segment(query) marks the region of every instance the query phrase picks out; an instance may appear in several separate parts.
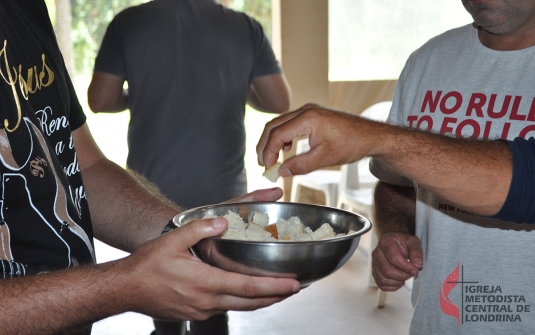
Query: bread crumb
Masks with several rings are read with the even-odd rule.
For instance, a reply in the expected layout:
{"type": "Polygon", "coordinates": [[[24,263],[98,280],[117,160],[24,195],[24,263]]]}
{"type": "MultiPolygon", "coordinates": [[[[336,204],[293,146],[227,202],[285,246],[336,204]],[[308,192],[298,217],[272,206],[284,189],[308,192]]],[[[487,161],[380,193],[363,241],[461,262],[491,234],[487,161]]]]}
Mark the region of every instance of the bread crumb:
{"type": "Polygon", "coordinates": [[[276,164],[265,170],[265,171],[263,174],[263,176],[272,182],[276,182],[279,177],[279,175],[278,171],[281,165],[281,163],[276,163],[276,164]]]}

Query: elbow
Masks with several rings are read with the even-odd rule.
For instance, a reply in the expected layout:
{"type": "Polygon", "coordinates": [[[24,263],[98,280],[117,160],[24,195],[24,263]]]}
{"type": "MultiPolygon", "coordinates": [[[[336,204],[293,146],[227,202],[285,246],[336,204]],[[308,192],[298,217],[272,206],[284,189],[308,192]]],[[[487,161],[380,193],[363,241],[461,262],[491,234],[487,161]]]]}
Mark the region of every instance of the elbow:
{"type": "Polygon", "coordinates": [[[99,102],[98,100],[91,98],[92,97],[88,95],[88,105],[91,111],[94,113],[104,112],[105,110],[104,105],[100,103],[99,102]]]}
{"type": "Polygon", "coordinates": [[[291,93],[289,89],[286,94],[281,94],[278,99],[275,100],[273,105],[272,108],[272,112],[274,113],[278,113],[280,114],[289,111],[291,103],[291,93]]]}
{"type": "Polygon", "coordinates": [[[106,111],[106,105],[103,100],[97,93],[95,89],[95,88],[90,85],[87,94],[87,99],[88,105],[91,111],[95,113],[103,112],[106,111]]]}
{"type": "Polygon", "coordinates": [[[118,112],[123,111],[127,109],[127,103],[126,98],[121,97],[117,97],[101,94],[99,94],[99,91],[96,92],[90,87],[88,91],[87,98],[88,105],[93,113],[110,112],[118,112]]]}
{"type": "Polygon", "coordinates": [[[93,100],[89,98],[88,99],[88,105],[90,109],[93,113],[112,112],[114,111],[112,107],[111,109],[110,106],[103,102],[98,100],[93,100]]]}
{"type": "Polygon", "coordinates": [[[94,77],[89,86],[87,92],[87,100],[89,107],[94,113],[105,112],[119,112],[127,109],[128,102],[127,98],[128,94],[127,90],[123,88],[124,79],[119,77],[108,75],[110,76],[105,76],[99,73],[94,76],[94,77]]]}
{"type": "Polygon", "coordinates": [[[285,94],[281,94],[281,99],[279,100],[277,112],[280,113],[284,113],[290,110],[292,94],[289,84],[284,77],[285,89],[285,94]]]}
{"type": "Polygon", "coordinates": [[[291,101],[290,94],[289,94],[285,97],[280,99],[276,109],[277,114],[278,113],[282,113],[286,112],[290,109],[291,101]]]}
{"type": "Polygon", "coordinates": [[[279,106],[274,109],[274,113],[276,113],[281,114],[289,111],[290,105],[289,103],[282,104],[282,102],[279,106]]]}

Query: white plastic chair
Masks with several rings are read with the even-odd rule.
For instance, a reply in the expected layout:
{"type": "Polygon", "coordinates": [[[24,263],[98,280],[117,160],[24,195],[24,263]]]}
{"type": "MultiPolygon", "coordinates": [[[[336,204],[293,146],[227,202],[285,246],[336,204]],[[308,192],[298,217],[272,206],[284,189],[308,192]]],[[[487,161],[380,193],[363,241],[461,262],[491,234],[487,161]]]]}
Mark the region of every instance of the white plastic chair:
{"type": "MultiPolygon", "coordinates": [[[[369,170],[369,158],[364,158],[359,161],[341,166],[340,191],[337,206],[338,208],[351,210],[371,219],[372,215],[373,192],[377,179],[369,170]]],[[[388,116],[392,104],[391,100],[375,104],[368,108],[359,115],[377,121],[385,122],[388,116]]],[[[377,287],[376,283],[372,275],[371,253],[377,245],[378,239],[373,229],[371,235],[370,249],[368,252],[368,286],[373,287],[377,287]]],[[[376,302],[376,307],[384,307],[386,300],[386,292],[379,289],[376,302]]]]}
{"type": "MultiPolygon", "coordinates": [[[[307,174],[294,176],[292,181],[291,194],[290,200],[293,202],[299,202],[302,187],[305,187],[322,192],[325,196],[325,205],[331,207],[336,207],[338,200],[338,188],[340,183],[341,171],[337,170],[317,170],[307,174]]],[[[296,155],[309,151],[310,147],[308,142],[308,138],[296,141],[296,155]]]]}

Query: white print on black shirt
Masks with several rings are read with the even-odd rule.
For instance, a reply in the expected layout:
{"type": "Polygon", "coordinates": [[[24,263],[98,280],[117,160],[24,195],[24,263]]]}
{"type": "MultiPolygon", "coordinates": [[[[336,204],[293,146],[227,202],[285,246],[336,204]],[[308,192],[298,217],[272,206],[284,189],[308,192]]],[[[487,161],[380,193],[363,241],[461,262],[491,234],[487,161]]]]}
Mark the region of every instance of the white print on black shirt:
{"type": "MultiPolygon", "coordinates": [[[[23,123],[26,127],[31,140],[31,149],[29,152],[29,156],[25,163],[19,166],[12,155],[11,147],[8,133],[0,129],[0,142],[2,145],[0,152],[0,158],[5,168],[14,171],[11,173],[3,173],[2,188],[4,191],[12,185],[23,185],[27,195],[27,201],[36,216],[40,217],[42,221],[53,233],[60,242],[64,244],[67,251],[66,258],[70,267],[71,263],[70,247],[61,234],[64,229],[68,229],[72,233],[77,236],[84,242],[94,259],[94,252],[90,239],[82,228],[72,220],[67,210],[68,194],[66,194],[64,187],[57,174],[51,154],[48,149],[45,138],[38,128],[27,118],[23,118],[23,123]],[[48,210],[44,212],[37,207],[32,199],[32,190],[36,192],[36,187],[33,185],[34,181],[30,178],[52,178],[56,190],[51,190],[55,195],[53,213],[51,217],[48,210]],[[35,152],[44,152],[45,157],[37,156],[33,156],[35,152]],[[37,165],[42,170],[35,174],[37,165]],[[26,175],[24,171],[31,171],[26,175]],[[54,227],[58,227],[59,222],[60,229],[54,227]],[[47,167],[46,172],[44,167],[47,167]],[[41,162],[37,164],[35,162],[41,162]]],[[[4,255],[11,255],[11,250],[9,229],[10,219],[4,220],[4,214],[8,214],[10,209],[2,198],[2,223],[5,228],[2,232],[2,246],[5,251],[4,255]]],[[[5,193],[9,196],[9,191],[5,193]]],[[[5,259],[9,261],[13,259],[5,259]]]]}
{"type": "MultiPolygon", "coordinates": [[[[39,121],[40,130],[49,137],[57,131],[60,131],[69,128],[69,122],[65,116],[57,117],[57,118],[53,116],[53,109],[49,106],[35,113],[39,121]]],[[[85,194],[83,186],[77,188],[73,191],[69,185],[69,194],[76,207],[78,213],[81,215],[81,206],[80,201],[85,198],[85,194]]],[[[75,151],[72,162],[67,166],[63,168],[65,175],[69,177],[81,172],[80,169],[75,151]]],[[[74,144],[71,135],[67,146],[62,141],[58,141],[54,146],[56,155],[59,156],[64,153],[66,147],[70,150],[74,150],[74,144]]]]}
{"type": "MultiPolygon", "coordinates": [[[[74,266],[94,262],[95,258],[92,245],[89,213],[81,213],[87,209],[83,184],[72,140],[69,122],[69,100],[70,88],[63,80],[62,64],[56,57],[48,57],[45,52],[53,41],[43,38],[27,44],[23,39],[11,44],[5,39],[0,48],[0,90],[3,108],[0,112],[0,265],[5,277],[25,275],[27,269],[31,273],[74,266]],[[81,227],[86,223],[88,232],[81,227]]],[[[26,33],[25,26],[21,26],[22,34],[26,33]]]]}

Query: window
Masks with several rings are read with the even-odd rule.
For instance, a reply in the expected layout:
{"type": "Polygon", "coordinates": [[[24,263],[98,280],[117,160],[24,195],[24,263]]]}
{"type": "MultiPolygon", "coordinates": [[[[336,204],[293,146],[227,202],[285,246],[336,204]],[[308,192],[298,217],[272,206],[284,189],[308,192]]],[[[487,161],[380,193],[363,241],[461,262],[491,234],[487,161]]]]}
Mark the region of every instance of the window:
{"type": "Polygon", "coordinates": [[[470,23],[472,19],[459,1],[443,0],[414,0],[406,1],[384,0],[329,0],[329,81],[338,81],[397,79],[409,55],[416,49],[431,38],[447,30],[470,23]]]}

